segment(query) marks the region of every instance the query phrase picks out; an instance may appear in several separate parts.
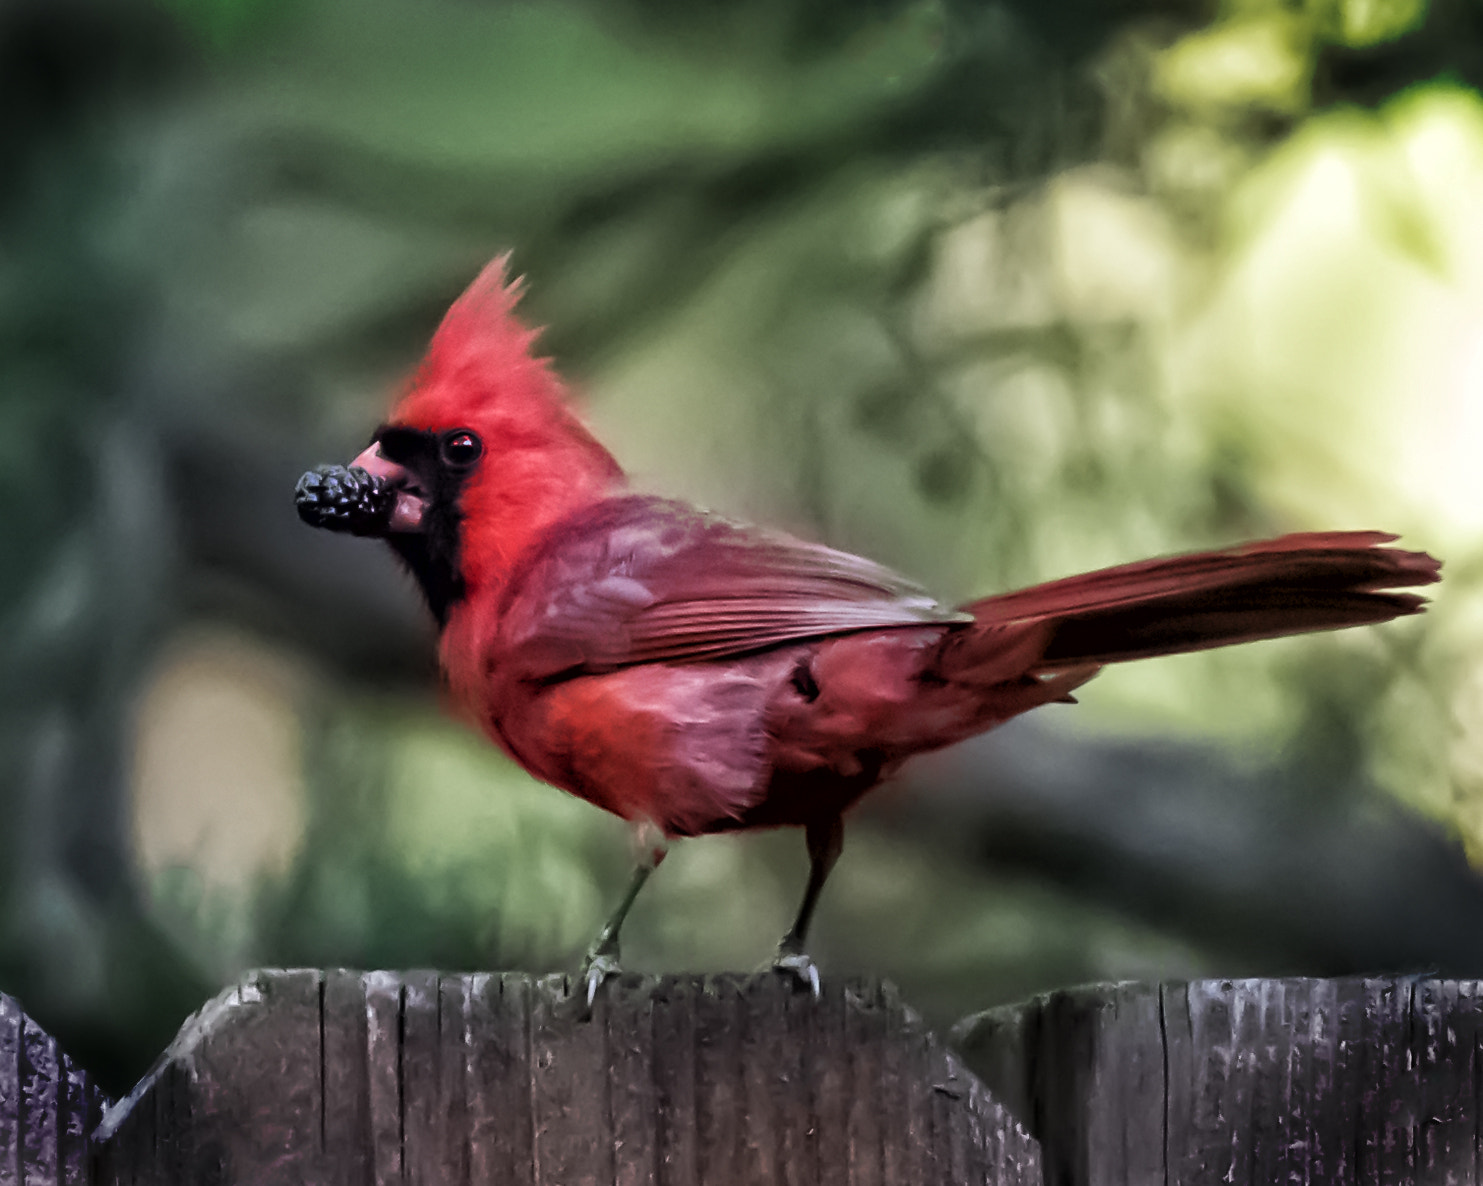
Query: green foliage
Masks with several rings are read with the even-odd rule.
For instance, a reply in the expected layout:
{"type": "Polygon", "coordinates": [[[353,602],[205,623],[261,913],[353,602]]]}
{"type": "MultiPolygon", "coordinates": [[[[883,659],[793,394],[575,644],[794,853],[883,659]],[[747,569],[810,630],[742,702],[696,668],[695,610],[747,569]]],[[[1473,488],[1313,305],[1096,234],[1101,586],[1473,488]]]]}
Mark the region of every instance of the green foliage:
{"type": "Polygon", "coordinates": [[[157,0],[173,12],[209,46],[218,52],[240,46],[247,38],[265,31],[273,21],[295,6],[295,0],[157,0]]]}

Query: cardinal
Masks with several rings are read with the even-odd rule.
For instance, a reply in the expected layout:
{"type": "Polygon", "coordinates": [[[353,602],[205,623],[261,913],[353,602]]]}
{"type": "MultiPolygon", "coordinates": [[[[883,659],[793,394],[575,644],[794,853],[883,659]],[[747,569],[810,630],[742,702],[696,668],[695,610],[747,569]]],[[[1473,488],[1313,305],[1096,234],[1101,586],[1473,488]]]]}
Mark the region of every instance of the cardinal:
{"type": "Polygon", "coordinates": [[[780,943],[775,964],[818,990],[818,971],[804,949],[810,918],[841,847],[845,811],[912,756],[953,744],[1044,704],[1066,701],[1105,664],[1305,632],[1376,623],[1421,611],[1425,599],[1404,589],[1440,579],[1432,556],[1385,546],[1397,537],[1374,531],[1299,534],[1212,551],[1122,565],[954,606],[942,605],[915,583],[871,560],[630,489],[617,462],[574,413],[565,387],[514,312],[521,282],[508,282],[504,256],[487,267],[447,312],[405,394],[350,467],[327,466],[303,475],[295,494],[300,517],[316,527],[385,539],[414,576],[440,629],[439,657],[452,697],[496,745],[531,774],[630,821],[639,855],[629,889],[585,955],[587,1000],[618,967],[620,925],[672,838],[778,826],[802,827],[811,868],[797,918],[780,943]]]}

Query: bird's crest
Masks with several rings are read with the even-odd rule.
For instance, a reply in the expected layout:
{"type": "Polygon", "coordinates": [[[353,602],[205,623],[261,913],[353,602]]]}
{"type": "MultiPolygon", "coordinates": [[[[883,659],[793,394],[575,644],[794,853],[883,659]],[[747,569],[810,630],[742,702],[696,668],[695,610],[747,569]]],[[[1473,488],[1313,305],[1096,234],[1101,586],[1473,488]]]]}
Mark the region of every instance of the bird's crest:
{"type": "Polygon", "coordinates": [[[392,418],[398,423],[416,427],[440,428],[460,424],[493,427],[489,420],[504,421],[510,416],[562,406],[566,392],[547,359],[536,357],[532,349],[539,332],[519,322],[514,312],[524,288],[522,278],[508,278],[508,252],[492,260],[448,310],[433,337],[427,353],[392,418]]]}

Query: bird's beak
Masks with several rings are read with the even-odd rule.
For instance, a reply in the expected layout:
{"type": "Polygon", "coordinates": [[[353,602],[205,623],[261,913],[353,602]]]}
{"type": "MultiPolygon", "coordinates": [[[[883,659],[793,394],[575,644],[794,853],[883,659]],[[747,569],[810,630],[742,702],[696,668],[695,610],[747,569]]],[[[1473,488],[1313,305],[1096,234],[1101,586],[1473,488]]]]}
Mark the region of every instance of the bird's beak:
{"type": "Polygon", "coordinates": [[[427,505],[424,495],[414,474],[405,467],[382,457],[379,442],[374,442],[356,457],[349,467],[363,469],[374,478],[384,482],[389,489],[395,493],[395,502],[386,527],[389,533],[422,531],[427,505]]]}

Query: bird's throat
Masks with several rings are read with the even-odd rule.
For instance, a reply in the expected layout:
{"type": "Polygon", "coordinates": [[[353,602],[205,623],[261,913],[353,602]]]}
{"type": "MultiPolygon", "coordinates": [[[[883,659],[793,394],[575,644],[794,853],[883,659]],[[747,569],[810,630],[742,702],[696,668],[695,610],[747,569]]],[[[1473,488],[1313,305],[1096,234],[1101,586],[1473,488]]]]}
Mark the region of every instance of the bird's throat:
{"type": "Polygon", "coordinates": [[[420,533],[387,535],[385,539],[416,579],[427,603],[440,628],[445,627],[452,608],[467,595],[466,584],[459,568],[459,553],[457,525],[453,524],[451,530],[441,529],[439,524],[429,524],[430,529],[420,533]]]}

